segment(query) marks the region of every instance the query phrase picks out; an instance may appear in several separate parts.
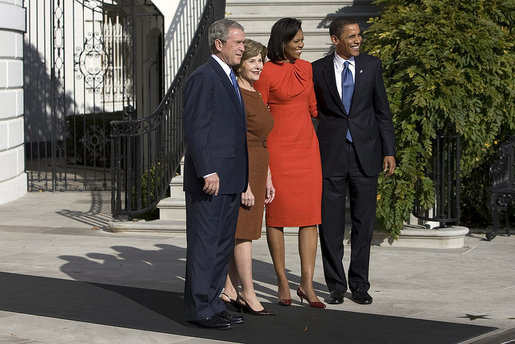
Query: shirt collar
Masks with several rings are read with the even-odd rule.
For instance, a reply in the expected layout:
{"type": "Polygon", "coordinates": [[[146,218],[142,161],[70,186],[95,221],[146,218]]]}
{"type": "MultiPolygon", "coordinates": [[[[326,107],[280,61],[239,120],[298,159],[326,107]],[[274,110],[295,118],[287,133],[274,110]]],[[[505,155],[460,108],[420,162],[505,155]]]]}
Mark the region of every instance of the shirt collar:
{"type": "Polygon", "coordinates": [[[335,52],[334,55],[334,61],[336,65],[343,68],[344,63],[345,61],[349,61],[349,62],[353,67],[355,64],[355,60],[354,56],[351,56],[350,59],[346,60],[344,59],[335,52]]]}
{"type": "Polygon", "coordinates": [[[224,62],[217,56],[213,54],[213,55],[210,56],[213,57],[220,65],[229,78],[230,78],[231,67],[224,62]]]}

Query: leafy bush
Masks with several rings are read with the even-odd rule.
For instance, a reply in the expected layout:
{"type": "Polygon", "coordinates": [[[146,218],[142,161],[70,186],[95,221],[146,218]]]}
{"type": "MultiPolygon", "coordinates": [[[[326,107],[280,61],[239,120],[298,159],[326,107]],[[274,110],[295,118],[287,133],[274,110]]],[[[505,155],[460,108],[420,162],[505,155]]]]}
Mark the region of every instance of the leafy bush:
{"type": "Polygon", "coordinates": [[[514,98],[514,67],[515,63],[512,26],[515,10],[513,1],[479,0],[379,0],[375,3],[383,8],[382,16],[371,20],[371,27],[367,30],[364,42],[366,51],[382,59],[384,70],[384,76],[396,131],[398,168],[393,178],[380,178],[378,197],[378,218],[387,232],[396,238],[417,201],[424,207],[431,207],[434,202],[434,186],[424,172],[430,165],[433,141],[438,132],[457,133],[462,137],[461,170],[465,188],[475,184],[470,178],[477,169],[484,168],[495,146],[494,141],[501,141],[506,132],[512,133],[515,127],[514,98]]]}
{"type": "MultiPolygon", "coordinates": [[[[136,187],[139,187],[140,192],[139,196],[139,200],[143,209],[151,206],[151,204],[159,201],[159,183],[161,179],[160,176],[164,173],[162,163],[157,162],[144,171],[141,177],[141,185],[139,186],[134,186],[132,192],[132,201],[134,206],[137,207],[138,202],[136,190],[136,187]]],[[[136,216],[137,218],[147,220],[147,221],[159,219],[159,210],[156,205],[149,210],[136,216]]]]}

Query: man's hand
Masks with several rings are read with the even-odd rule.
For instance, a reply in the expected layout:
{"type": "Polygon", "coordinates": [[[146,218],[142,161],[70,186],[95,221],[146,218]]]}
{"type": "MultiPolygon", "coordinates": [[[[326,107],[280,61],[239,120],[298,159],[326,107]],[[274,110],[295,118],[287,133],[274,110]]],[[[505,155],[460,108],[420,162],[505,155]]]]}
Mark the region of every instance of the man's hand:
{"type": "Polygon", "coordinates": [[[249,207],[253,206],[255,203],[255,198],[251,190],[251,188],[249,184],[246,191],[247,192],[242,193],[241,198],[241,203],[246,206],[249,207]]]}
{"type": "Polygon", "coordinates": [[[203,189],[204,192],[209,195],[213,195],[217,196],[218,195],[219,187],[219,178],[216,172],[215,173],[204,178],[205,183],[203,189]]]}
{"type": "Polygon", "coordinates": [[[384,167],[385,177],[389,177],[390,176],[394,173],[396,165],[395,157],[393,156],[385,156],[384,159],[384,167]]]}

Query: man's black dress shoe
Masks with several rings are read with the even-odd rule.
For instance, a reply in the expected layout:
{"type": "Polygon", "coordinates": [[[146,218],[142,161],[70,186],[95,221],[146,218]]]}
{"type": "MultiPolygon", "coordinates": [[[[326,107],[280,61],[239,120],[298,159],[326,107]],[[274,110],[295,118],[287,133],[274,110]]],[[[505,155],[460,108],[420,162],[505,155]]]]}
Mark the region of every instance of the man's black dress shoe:
{"type": "Polygon", "coordinates": [[[365,289],[359,289],[357,290],[352,292],[352,300],[355,302],[359,304],[371,304],[373,300],[373,299],[368,293],[365,289]]]}
{"type": "Polygon", "coordinates": [[[232,325],[238,324],[242,324],[244,319],[243,316],[232,314],[224,310],[224,311],[217,313],[216,315],[222,319],[229,322],[232,325]]]}
{"type": "Polygon", "coordinates": [[[325,299],[326,302],[330,304],[340,304],[344,302],[344,292],[337,290],[333,290],[335,291],[331,291],[330,295],[325,299]]]}
{"type": "Polygon", "coordinates": [[[223,329],[230,329],[231,327],[231,323],[227,320],[220,317],[216,315],[203,319],[187,321],[190,323],[204,328],[223,329]]]}

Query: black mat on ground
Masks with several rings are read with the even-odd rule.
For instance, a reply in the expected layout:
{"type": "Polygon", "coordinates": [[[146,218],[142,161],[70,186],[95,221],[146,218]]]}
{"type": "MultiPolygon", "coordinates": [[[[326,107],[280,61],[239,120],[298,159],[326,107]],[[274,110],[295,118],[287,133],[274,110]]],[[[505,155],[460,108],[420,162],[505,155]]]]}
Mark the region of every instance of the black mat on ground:
{"type": "Polygon", "coordinates": [[[181,293],[103,284],[73,281],[0,272],[0,310],[84,322],[203,338],[222,340],[239,343],[261,344],[282,343],[368,343],[396,343],[438,344],[457,343],[483,334],[495,329],[489,327],[379,315],[367,314],[343,311],[312,309],[308,307],[284,307],[266,304],[267,308],[276,311],[279,315],[272,317],[246,316],[245,324],[236,326],[232,329],[223,331],[202,329],[190,326],[182,319],[183,301],[181,293]]]}

